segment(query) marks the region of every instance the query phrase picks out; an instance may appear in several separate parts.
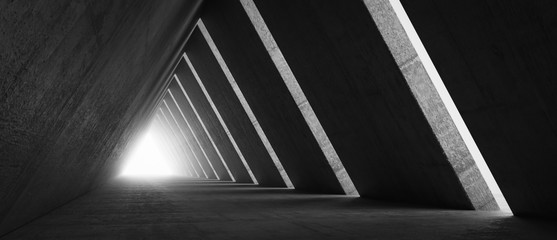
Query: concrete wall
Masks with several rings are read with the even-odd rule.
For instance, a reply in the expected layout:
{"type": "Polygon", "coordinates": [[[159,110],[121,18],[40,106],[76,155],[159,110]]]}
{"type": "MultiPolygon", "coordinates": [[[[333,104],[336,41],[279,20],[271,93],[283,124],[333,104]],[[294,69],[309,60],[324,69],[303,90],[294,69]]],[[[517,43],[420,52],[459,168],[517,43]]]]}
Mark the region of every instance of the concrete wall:
{"type": "Polygon", "coordinates": [[[150,112],[149,102],[162,92],[164,85],[160,83],[162,72],[170,64],[178,45],[183,42],[186,29],[200,1],[60,1],[1,1],[0,6],[0,53],[0,152],[0,236],[30,220],[53,209],[84,193],[114,173],[116,162],[134,132],[144,125],[142,121],[150,112]]]}
{"type": "Polygon", "coordinates": [[[205,5],[202,19],[238,84],[284,167],[296,189],[307,191],[327,193],[344,193],[341,186],[298,108],[244,10],[238,1],[212,1],[205,5]]]}
{"type": "Polygon", "coordinates": [[[451,2],[439,0],[420,1],[401,1],[404,7],[477,144],[514,213],[520,216],[536,216],[555,217],[557,213],[557,193],[554,189],[557,183],[555,172],[557,168],[557,133],[556,129],[557,117],[557,83],[554,75],[557,56],[557,48],[555,44],[557,37],[556,15],[557,3],[549,0],[531,1],[512,0],[508,1],[473,1],[451,2]]]}
{"type": "Polygon", "coordinates": [[[204,37],[199,30],[195,30],[192,34],[188,41],[188,56],[195,68],[203,84],[235,141],[239,149],[252,171],[260,186],[273,187],[282,187],[286,186],[280,174],[247,115],[233,89],[207,43],[204,37]]]}

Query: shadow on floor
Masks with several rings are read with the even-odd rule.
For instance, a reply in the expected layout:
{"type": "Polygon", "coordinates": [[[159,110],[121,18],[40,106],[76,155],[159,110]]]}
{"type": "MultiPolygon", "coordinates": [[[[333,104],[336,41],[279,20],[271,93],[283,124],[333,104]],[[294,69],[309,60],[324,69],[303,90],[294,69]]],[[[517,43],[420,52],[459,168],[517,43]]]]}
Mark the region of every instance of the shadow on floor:
{"type": "Polygon", "coordinates": [[[193,181],[185,179],[122,180],[118,179],[60,208],[3,237],[3,239],[557,239],[557,228],[555,222],[536,221],[517,218],[505,213],[438,209],[337,195],[305,194],[287,188],[263,188],[250,184],[219,183],[215,181],[193,181]]]}

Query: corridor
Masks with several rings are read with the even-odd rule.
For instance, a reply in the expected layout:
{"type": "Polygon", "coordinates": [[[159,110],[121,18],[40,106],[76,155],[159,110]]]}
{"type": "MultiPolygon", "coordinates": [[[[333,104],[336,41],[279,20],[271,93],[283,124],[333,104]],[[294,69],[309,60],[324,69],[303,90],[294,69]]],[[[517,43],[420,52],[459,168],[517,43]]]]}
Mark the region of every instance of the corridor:
{"type": "Polygon", "coordinates": [[[557,82],[557,0],[491,0],[452,1],[440,0],[299,0],[295,1],[265,0],[14,0],[0,2],[0,240],[9,239],[346,239],[548,239],[557,240],[557,82]]]}

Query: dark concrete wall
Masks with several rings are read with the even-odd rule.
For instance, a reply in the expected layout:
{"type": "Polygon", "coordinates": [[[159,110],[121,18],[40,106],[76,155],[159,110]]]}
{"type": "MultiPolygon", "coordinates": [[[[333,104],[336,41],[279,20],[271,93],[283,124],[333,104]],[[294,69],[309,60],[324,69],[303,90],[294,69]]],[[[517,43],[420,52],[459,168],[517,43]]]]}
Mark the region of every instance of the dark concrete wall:
{"type": "MultiPolygon", "coordinates": [[[[186,93],[190,99],[192,104],[195,108],[206,128],[208,132],[218,149],[223,159],[226,163],[231,173],[237,182],[244,183],[251,183],[253,182],[248,172],[233,146],[224,129],[203,92],[192,72],[184,60],[176,70],[176,74],[179,76],[179,80],[185,89],[186,93]]],[[[192,46],[192,42],[189,39],[184,52],[188,53],[196,46],[192,46]]],[[[197,28],[191,36],[200,34],[197,28]]]]}
{"type": "Polygon", "coordinates": [[[473,209],[472,205],[410,89],[364,4],[359,1],[255,1],[259,10],[305,94],[353,181],[360,195],[381,199],[415,202],[454,208],[473,209]]]}
{"type": "Polygon", "coordinates": [[[193,154],[196,154],[190,159],[193,161],[199,162],[205,171],[208,178],[212,179],[216,179],[216,174],[211,165],[203,154],[201,150],[187,124],[181,114],[176,104],[167,93],[167,103],[170,109],[174,113],[175,117],[189,144],[189,147],[193,154]]]}
{"type": "Polygon", "coordinates": [[[115,172],[113,167],[135,131],[143,126],[142,119],[151,112],[146,101],[153,100],[165,87],[159,83],[161,70],[166,68],[181,42],[187,26],[192,21],[192,11],[196,9],[200,1],[62,1],[0,1],[0,126],[0,235],[83,194],[115,172]]]}
{"type": "Polygon", "coordinates": [[[254,127],[242,106],[232,87],[228,81],[205,39],[199,30],[195,30],[192,34],[188,41],[188,56],[191,61],[211,98],[233,137],[241,152],[252,171],[260,186],[275,187],[285,187],[286,185],[259,137],[254,127]]]}
{"type": "MultiPolygon", "coordinates": [[[[203,128],[201,124],[195,114],[190,104],[187,100],[183,92],[174,79],[169,88],[173,94],[180,108],[183,112],[195,135],[198,138],[200,146],[197,153],[202,154],[201,149],[202,148],[206,155],[206,157],[212,164],[220,180],[224,180],[229,181],[231,179],[226,169],[218,155],[215,149],[211,143],[209,138],[203,128]]],[[[183,66],[186,64],[183,60],[178,64],[177,69],[188,66],[183,66]]]]}
{"type": "Polygon", "coordinates": [[[245,96],[259,122],[296,189],[315,192],[330,193],[344,193],[335,175],[311,132],[295,102],[241,5],[238,1],[211,1],[206,4],[201,17],[219,49],[231,72],[245,96]]]}
{"type": "Polygon", "coordinates": [[[557,105],[555,73],[557,58],[557,14],[557,3],[551,0],[529,1],[512,0],[451,2],[439,0],[402,1],[403,5],[485,159],[514,213],[521,216],[530,215],[552,217],[557,216],[557,193],[554,189],[557,184],[557,176],[554,171],[557,167],[557,105]]]}

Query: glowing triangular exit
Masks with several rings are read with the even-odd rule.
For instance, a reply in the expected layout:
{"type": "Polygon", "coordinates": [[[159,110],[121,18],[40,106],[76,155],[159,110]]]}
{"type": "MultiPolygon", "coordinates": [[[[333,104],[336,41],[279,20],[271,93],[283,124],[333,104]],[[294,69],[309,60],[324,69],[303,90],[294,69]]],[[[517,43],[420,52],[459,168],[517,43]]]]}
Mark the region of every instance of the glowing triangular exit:
{"type": "Polygon", "coordinates": [[[136,143],[136,144],[128,154],[123,166],[122,171],[120,176],[127,177],[156,177],[179,176],[188,176],[186,169],[184,169],[184,164],[180,164],[179,160],[185,161],[185,159],[175,159],[167,146],[164,145],[163,133],[158,130],[152,123],[147,130],[136,143]]]}

